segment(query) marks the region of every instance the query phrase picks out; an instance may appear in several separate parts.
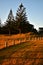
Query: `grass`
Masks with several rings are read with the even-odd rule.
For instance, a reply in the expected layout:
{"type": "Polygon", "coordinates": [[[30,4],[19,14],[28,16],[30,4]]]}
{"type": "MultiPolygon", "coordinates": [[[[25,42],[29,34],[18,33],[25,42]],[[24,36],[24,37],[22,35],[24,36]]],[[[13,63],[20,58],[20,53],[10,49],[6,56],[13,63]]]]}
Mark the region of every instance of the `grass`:
{"type": "Polygon", "coordinates": [[[10,56],[12,54],[18,51],[18,50],[26,48],[27,46],[31,46],[32,43],[20,43],[22,44],[15,45],[5,48],[4,48],[0,50],[0,60],[10,56]]]}
{"type": "MultiPolygon", "coordinates": [[[[41,65],[43,62],[42,61],[43,61],[43,51],[42,51],[43,50],[43,44],[37,42],[31,42],[29,41],[29,42],[22,43],[17,45],[10,46],[10,47],[4,48],[0,50],[0,63],[3,63],[3,62],[6,63],[7,61],[8,63],[10,62],[11,65],[14,65],[13,63],[16,61],[16,64],[15,65],[37,65],[38,64],[39,65],[40,64],[41,65]],[[4,62],[4,59],[6,62],[4,62]],[[39,59],[42,58],[42,59],[39,59]],[[7,58],[9,58],[7,59],[7,58]],[[38,44],[37,43],[38,43],[38,44]],[[13,59],[12,58],[13,58],[13,59]],[[6,59],[6,60],[5,59],[6,59]],[[9,60],[10,60],[10,61],[9,60]],[[8,61],[9,61],[9,62],[8,61]],[[25,63],[24,62],[25,62],[25,63]],[[21,64],[20,64],[21,63],[21,64]],[[24,64],[23,63],[24,63],[24,64]]],[[[7,65],[5,64],[5,65],[7,65]]],[[[4,65],[4,64],[3,65],[4,65]]]]}

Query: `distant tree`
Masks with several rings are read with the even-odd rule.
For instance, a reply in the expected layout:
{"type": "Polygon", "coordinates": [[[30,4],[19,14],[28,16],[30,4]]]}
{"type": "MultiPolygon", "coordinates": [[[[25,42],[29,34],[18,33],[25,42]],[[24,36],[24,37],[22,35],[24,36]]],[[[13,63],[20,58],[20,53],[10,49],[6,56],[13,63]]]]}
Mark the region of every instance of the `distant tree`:
{"type": "Polygon", "coordinates": [[[39,36],[43,36],[43,27],[39,27],[39,33],[38,31],[39,35],[39,36]]]}
{"type": "Polygon", "coordinates": [[[5,27],[9,35],[14,32],[15,24],[15,22],[12,10],[10,10],[10,12],[8,16],[8,18],[5,24],[5,27]]]}
{"type": "Polygon", "coordinates": [[[38,36],[38,32],[37,29],[33,28],[32,32],[34,33],[32,34],[37,34],[38,36]]]}

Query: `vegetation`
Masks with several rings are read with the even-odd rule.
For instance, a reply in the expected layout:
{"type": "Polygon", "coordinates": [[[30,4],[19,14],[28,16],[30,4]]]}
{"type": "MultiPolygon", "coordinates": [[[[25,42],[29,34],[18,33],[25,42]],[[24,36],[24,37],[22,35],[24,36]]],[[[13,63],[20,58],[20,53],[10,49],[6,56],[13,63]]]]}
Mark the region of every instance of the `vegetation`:
{"type": "Polygon", "coordinates": [[[29,21],[27,21],[27,15],[26,17],[25,7],[21,4],[18,9],[16,15],[16,20],[17,28],[19,31],[19,33],[25,33],[31,31],[33,27],[33,25],[29,24],[29,21]]]}
{"type": "MultiPolygon", "coordinates": [[[[8,35],[21,33],[34,32],[32,33],[38,34],[37,30],[36,30],[32,24],[31,25],[27,19],[26,13],[25,9],[26,9],[23,5],[22,3],[21,3],[17,11],[15,18],[14,18],[13,14],[12,9],[11,9],[7,19],[4,26],[2,26],[1,21],[0,19],[0,34],[8,34],[8,35]]],[[[42,35],[42,30],[41,33],[42,35]]],[[[40,31],[39,30],[39,32],[40,32],[40,31]]]]}
{"type": "Polygon", "coordinates": [[[0,50],[0,62],[4,60],[3,59],[9,58],[9,56],[10,56],[14,53],[21,49],[21,50],[25,48],[27,47],[25,46],[29,47],[27,46],[31,46],[32,43],[27,44],[29,43],[23,43],[21,44],[15,45],[8,47],[1,49],[0,50]],[[2,59],[2,60],[1,61],[1,59],[2,59]]]}
{"type": "Polygon", "coordinates": [[[13,65],[43,65],[43,61],[42,63],[43,59],[43,44],[41,40],[41,42],[35,41],[37,42],[27,42],[16,45],[15,45],[1,49],[0,50],[0,65],[10,65],[8,64],[13,65]]]}

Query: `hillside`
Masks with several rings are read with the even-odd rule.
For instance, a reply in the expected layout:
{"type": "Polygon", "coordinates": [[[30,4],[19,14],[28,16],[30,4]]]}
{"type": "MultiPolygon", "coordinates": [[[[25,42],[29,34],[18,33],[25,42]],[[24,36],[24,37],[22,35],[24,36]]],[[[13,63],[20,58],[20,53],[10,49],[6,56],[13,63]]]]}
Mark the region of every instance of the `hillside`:
{"type": "Polygon", "coordinates": [[[0,50],[0,65],[43,65],[43,42],[27,42],[25,43],[24,43],[12,46],[5,48],[4,48],[0,50]]]}
{"type": "Polygon", "coordinates": [[[33,42],[37,41],[35,42],[39,41],[38,42],[42,41],[43,43],[43,35],[42,37],[34,34],[31,32],[23,34],[12,35],[8,36],[10,35],[0,35],[0,49],[14,45],[19,44],[24,42],[33,41],[31,42],[35,41],[33,42]]]}

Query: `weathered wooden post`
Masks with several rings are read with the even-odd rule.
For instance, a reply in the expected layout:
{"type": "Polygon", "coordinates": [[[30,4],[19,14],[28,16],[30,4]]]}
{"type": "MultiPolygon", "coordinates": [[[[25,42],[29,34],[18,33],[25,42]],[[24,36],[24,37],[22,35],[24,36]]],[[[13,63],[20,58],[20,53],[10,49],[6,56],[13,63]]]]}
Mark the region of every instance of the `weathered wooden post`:
{"type": "Polygon", "coordinates": [[[8,40],[5,40],[5,47],[8,47],[8,40]]]}

